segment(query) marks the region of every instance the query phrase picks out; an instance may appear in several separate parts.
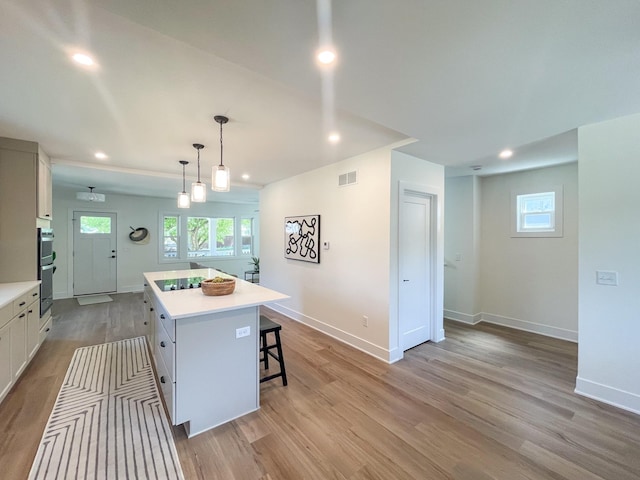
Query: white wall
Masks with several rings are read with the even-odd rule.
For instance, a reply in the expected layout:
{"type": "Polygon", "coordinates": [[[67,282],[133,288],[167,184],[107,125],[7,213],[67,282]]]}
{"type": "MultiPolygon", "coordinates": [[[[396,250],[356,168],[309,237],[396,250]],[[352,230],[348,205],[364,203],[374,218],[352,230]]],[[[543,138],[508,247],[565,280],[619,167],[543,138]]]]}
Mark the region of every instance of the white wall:
{"type": "Polygon", "coordinates": [[[578,278],[577,274],[578,258],[578,163],[508,174],[485,177],[481,179],[481,267],[480,293],[483,320],[570,340],[576,341],[578,328],[578,278]],[[564,219],[563,238],[511,238],[511,191],[536,190],[544,191],[556,185],[562,185],[564,192],[564,219]]]}
{"type": "Polygon", "coordinates": [[[444,301],[445,317],[472,324],[480,321],[480,300],[479,296],[480,276],[480,178],[476,176],[451,177],[445,180],[445,195],[446,201],[444,246],[445,256],[444,301]]]}
{"type": "Polygon", "coordinates": [[[284,301],[274,307],[283,313],[382,359],[388,360],[389,265],[390,157],[389,149],[381,149],[266,186],[260,193],[261,255],[261,284],[291,296],[290,300],[284,301]],[[330,250],[321,250],[319,264],[284,259],[284,216],[319,214],[321,222],[321,242],[330,241],[330,250]],[[338,175],[357,169],[358,183],[338,188],[338,175]],[[363,327],[362,315],[368,316],[368,327],[363,327]]]}
{"type": "Polygon", "coordinates": [[[449,318],[468,323],[489,322],[573,341],[578,338],[578,162],[558,166],[487,177],[476,180],[466,177],[447,179],[446,201],[447,205],[445,247],[447,266],[445,272],[445,315],[449,318]],[[511,199],[513,191],[545,190],[556,185],[563,185],[563,238],[511,238],[511,199]],[[460,254],[460,261],[456,261],[456,254],[460,254]]]}
{"type": "Polygon", "coordinates": [[[390,361],[400,360],[404,356],[399,344],[398,294],[399,290],[399,224],[400,202],[400,182],[422,187],[431,195],[436,208],[436,217],[431,219],[432,225],[436,230],[436,240],[434,300],[435,323],[432,327],[432,339],[437,342],[444,340],[443,317],[444,275],[444,213],[445,203],[444,180],[444,167],[397,151],[391,151],[391,180],[390,241],[389,304],[389,339],[390,361]]]}
{"type": "Polygon", "coordinates": [[[640,177],[640,114],[579,128],[580,195],[579,308],[579,357],[576,392],[640,413],[640,359],[638,343],[640,332],[640,225],[638,213],[640,202],[640,189],[637,184],[640,177]],[[618,273],[618,286],[596,285],[596,270],[614,271],[618,273]]]}
{"type": "MultiPolygon", "coordinates": [[[[256,204],[207,203],[193,205],[190,209],[179,211],[174,199],[107,194],[105,203],[95,203],[76,200],[75,195],[76,191],[54,187],[53,196],[53,220],[51,225],[55,233],[54,248],[57,254],[56,263],[57,270],[54,276],[54,298],[65,298],[73,296],[72,232],[72,223],[73,211],[94,211],[115,212],[117,216],[117,289],[119,293],[143,290],[142,272],[185,269],[189,267],[188,261],[161,263],[159,259],[160,213],[175,213],[195,215],[254,217],[256,229],[255,236],[255,250],[259,253],[259,219],[256,204]],[[130,226],[149,228],[152,240],[146,245],[135,244],[129,240],[130,226]]],[[[249,256],[229,259],[220,258],[213,261],[198,261],[206,265],[243,277],[243,271],[253,269],[248,263],[249,256]]]]}
{"type": "MultiPolygon", "coordinates": [[[[290,295],[290,299],[273,307],[280,312],[386,361],[393,361],[402,357],[397,352],[397,297],[397,245],[398,181],[402,179],[443,189],[443,167],[384,148],[269,185],[261,191],[260,204],[261,244],[261,284],[290,295]],[[321,250],[320,265],[284,259],[284,216],[321,214],[321,242],[330,241],[330,250],[321,250]],[[358,184],[338,188],[338,175],[354,170],[358,173],[358,184]],[[368,327],[363,326],[363,315],[368,316],[368,327]]],[[[440,294],[442,298],[442,273],[440,268],[440,294]]],[[[439,333],[443,320],[439,315],[439,333]]]]}

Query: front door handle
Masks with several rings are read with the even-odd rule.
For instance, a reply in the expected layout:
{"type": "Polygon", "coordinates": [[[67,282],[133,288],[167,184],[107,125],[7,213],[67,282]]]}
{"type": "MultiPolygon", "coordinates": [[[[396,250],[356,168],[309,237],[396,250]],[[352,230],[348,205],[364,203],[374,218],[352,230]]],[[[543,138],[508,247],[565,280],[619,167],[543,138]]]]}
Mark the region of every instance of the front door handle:
{"type": "Polygon", "coordinates": [[[113,255],[109,258],[117,258],[115,257],[117,256],[113,255]]]}

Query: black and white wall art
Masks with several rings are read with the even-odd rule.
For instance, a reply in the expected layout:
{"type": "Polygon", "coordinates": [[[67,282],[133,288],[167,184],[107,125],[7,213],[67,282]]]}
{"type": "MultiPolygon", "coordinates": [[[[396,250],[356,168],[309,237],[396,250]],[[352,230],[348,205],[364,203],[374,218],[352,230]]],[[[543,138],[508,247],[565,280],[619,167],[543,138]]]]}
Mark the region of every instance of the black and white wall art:
{"type": "Polygon", "coordinates": [[[289,259],[305,261],[315,263],[320,263],[320,250],[319,246],[320,240],[320,215],[307,215],[299,216],[285,217],[285,258],[289,259]]]}

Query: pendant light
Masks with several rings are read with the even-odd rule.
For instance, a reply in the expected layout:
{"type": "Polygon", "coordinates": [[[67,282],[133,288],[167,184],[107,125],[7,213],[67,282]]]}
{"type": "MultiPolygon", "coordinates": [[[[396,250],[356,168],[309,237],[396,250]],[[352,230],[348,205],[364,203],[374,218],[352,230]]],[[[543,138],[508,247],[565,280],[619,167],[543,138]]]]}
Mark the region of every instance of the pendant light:
{"type": "Polygon", "coordinates": [[[178,195],[177,204],[178,208],[190,208],[190,198],[185,189],[185,166],[190,162],[183,160],[178,161],[182,166],[183,186],[183,190],[178,195]]]}
{"type": "Polygon", "coordinates": [[[92,190],[96,187],[88,186],[89,192],[77,192],[76,197],[79,200],[97,202],[105,202],[105,195],[103,194],[96,193],[92,190]]]}
{"type": "Polygon", "coordinates": [[[217,115],[213,117],[215,121],[220,124],[220,165],[212,167],[212,190],[220,192],[228,192],[230,189],[230,171],[223,163],[223,148],[222,125],[228,122],[230,120],[225,116],[217,115]]]}
{"type": "Polygon", "coordinates": [[[195,143],[193,146],[197,151],[197,182],[192,183],[191,190],[191,201],[195,203],[201,203],[206,202],[206,185],[200,181],[200,151],[205,145],[195,143]]]}

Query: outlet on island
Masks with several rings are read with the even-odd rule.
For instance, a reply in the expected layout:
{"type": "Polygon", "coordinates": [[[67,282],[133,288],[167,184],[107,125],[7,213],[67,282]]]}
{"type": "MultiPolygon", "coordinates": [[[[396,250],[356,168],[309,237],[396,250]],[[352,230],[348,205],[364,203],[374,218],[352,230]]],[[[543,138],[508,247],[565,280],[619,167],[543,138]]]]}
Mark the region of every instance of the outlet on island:
{"type": "Polygon", "coordinates": [[[237,328],[236,331],[236,338],[240,338],[245,337],[250,335],[250,326],[246,326],[246,327],[237,328]]]}

